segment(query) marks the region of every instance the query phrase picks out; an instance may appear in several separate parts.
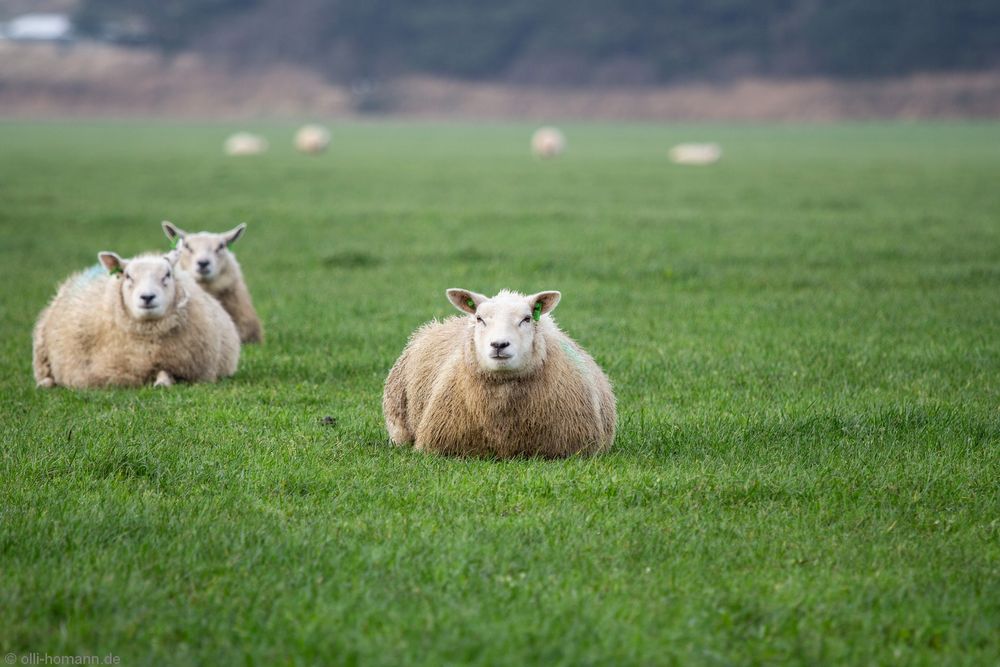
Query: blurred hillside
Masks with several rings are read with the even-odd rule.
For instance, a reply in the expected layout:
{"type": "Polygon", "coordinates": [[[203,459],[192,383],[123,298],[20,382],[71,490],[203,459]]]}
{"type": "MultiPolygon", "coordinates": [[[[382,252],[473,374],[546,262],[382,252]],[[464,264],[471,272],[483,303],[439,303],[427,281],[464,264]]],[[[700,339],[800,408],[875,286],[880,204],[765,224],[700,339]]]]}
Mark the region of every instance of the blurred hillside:
{"type": "Polygon", "coordinates": [[[643,85],[551,86],[410,76],[355,86],[332,83],[308,68],[280,62],[256,67],[232,67],[192,51],[166,56],[147,49],[127,48],[96,42],[82,42],[71,45],[27,44],[0,41],[0,117],[99,117],[103,116],[224,118],[298,117],[303,116],[340,117],[370,113],[429,118],[538,119],[833,121],[843,119],[907,118],[1000,118],[1000,72],[922,74],[883,80],[838,81],[827,78],[773,79],[747,78],[727,83],[691,83],[662,86],[643,85]]]}
{"type": "Polygon", "coordinates": [[[164,0],[0,0],[0,27],[25,13],[49,12],[72,18],[73,34],[59,41],[0,39],[0,117],[131,116],[246,117],[337,116],[372,113],[441,118],[708,120],[821,120],[887,118],[1000,118],[1000,3],[996,0],[840,0],[831,3],[818,0],[511,0],[501,3],[449,0],[164,0]]]}
{"type": "Polygon", "coordinates": [[[892,77],[924,72],[984,70],[1000,66],[1000,2],[993,0],[598,0],[507,0],[498,3],[479,0],[294,0],[171,0],[163,3],[140,0],[81,0],[75,17],[84,32],[94,35],[123,29],[168,52],[190,49],[244,65],[287,62],[306,66],[339,83],[413,75],[478,80],[569,85],[596,84],[658,84],[753,77],[892,77]]]}

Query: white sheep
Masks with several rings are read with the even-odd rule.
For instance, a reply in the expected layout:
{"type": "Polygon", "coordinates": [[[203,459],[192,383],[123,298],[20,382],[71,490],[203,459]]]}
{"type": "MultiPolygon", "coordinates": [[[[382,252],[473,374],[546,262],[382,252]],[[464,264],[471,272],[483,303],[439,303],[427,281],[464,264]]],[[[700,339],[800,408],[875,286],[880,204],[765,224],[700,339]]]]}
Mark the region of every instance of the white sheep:
{"type": "Polygon", "coordinates": [[[225,153],[230,156],[246,156],[262,154],[268,150],[269,146],[267,140],[260,136],[247,132],[238,132],[228,137],[225,142],[224,147],[225,153]]]}
{"type": "Polygon", "coordinates": [[[541,127],[534,132],[531,141],[531,147],[533,152],[537,157],[546,158],[556,157],[562,154],[566,147],[566,140],[564,134],[558,129],[554,127],[541,127]]]}
{"type": "Polygon", "coordinates": [[[162,227],[169,240],[174,242],[180,254],[180,266],[194,276],[200,286],[219,301],[233,320],[243,343],[257,343],[263,341],[263,328],[254,307],[239,264],[230,247],[244,232],[247,227],[244,223],[229,231],[219,234],[207,232],[188,233],[168,221],[162,221],[162,227]]]}
{"type": "Polygon", "coordinates": [[[714,143],[683,143],[677,145],[670,149],[669,154],[671,161],[680,165],[687,165],[702,166],[712,164],[716,162],[721,158],[722,152],[720,146],[714,143]]]}
{"type": "Polygon", "coordinates": [[[524,456],[560,457],[578,453],[596,453],[612,446],[616,423],[616,405],[610,382],[595,361],[559,328],[549,314],[562,298],[558,291],[546,291],[528,296],[504,290],[492,298],[463,289],[448,289],[447,297],[466,316],[427,323],[414,333],[386,379],[383,398],[384,417],[391,440],[397,445],[413,444],[417,450],[449,454],[503,457],[524,456]]]}
{"type": "Polygon", "coordinates": [[[329,130],[321,125],[313,124],[308,124],[303,126],[296,132],[294,144],[297,150],[303,153],[310,154],[319,154],[325,151],[328,147],[330,143],[331,137],[329,130]]]}
{"type": "Polygon", "coordinates": [[[236,373],[241,348],[235,326],[220,304],[200,288],[189,275],[174,268],[178,258],[176,251],[166,255],[141,255],[126,261],[113,252],[100,252],[100,265],[71,276],[60,286],[54,299],[41,313],[33,333],[33,370],[38,387],[64,386],[74,388],[114,386],[141,386],[152,382],[157,386],[169,386],[177,380],[211,382],[236,373]]]}

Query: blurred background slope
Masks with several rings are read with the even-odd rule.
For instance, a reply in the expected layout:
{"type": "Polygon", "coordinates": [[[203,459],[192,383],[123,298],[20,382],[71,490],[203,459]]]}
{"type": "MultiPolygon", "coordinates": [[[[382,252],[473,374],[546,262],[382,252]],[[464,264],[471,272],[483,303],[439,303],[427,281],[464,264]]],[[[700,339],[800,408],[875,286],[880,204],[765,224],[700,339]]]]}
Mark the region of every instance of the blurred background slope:
{"type": "Polygon", "coordinates": [[[497,3],[444,0],[373,0],[366,2],[311,0],[173,0],[153,3],[136,0],[0,0],[0,16],[7,38],[0,42],[0,112],[4,114],[276,115],[377,113],[458,116],[536,117],[821,119],[880,117],[1000,117],[1000,4],[992,0],[844,0],[834,3],[811,0],[589,0],[513,0],[497,3]],[[63,35],[33,38],[10,29],[27,17],[64,16],[69,26],[63,35]]]}

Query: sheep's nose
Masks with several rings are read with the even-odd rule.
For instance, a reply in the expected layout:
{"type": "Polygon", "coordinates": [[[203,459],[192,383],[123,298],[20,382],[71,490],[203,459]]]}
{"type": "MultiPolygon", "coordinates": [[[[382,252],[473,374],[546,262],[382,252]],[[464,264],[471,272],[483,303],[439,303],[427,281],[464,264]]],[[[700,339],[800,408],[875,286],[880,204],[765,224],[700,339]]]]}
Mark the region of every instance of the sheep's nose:
{"type": "Polygon", "coordinates": [[[493,348],[498,351],[506,348],[510,345],[510,341],[496,341],[489,343],[493,348]]]}
{"type": "Polygon", "coordinates": [[[145,305],[150,305],[155,298],[156,298],[156,294],[140,294],[140,298],[144,301],[145,305]]]}
{"type": "Polygon", "coordinates": [[[198,260],[197,263],[198,267],[203,270],[208,268],[210,261],[208,260],[198,260]]]}

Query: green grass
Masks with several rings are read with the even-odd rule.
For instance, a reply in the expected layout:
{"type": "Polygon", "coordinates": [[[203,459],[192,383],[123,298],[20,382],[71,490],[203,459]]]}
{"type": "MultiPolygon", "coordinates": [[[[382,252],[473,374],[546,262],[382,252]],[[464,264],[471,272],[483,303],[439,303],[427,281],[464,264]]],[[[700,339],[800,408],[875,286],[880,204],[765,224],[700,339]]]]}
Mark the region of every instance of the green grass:
{"type": "Polygon", "coordinates": [[[6,123],[0,134],[0,653],[121,655],[121,664],[606,665],[645,664],[998,664],[1000,644],[1000,124],[866,125],[820,127],[569,126],[570,152],[557,162],[527,157],[529,126],[335,125],[333,151],[320,158],[299,157],[289,148],[292,127],[259,126],[274,147],[266,157],[236,160],[221,156],[222,125],[6,123]],[[389,447],[380,412],[381,382],[414,326],[453,313],[442,292],[449,287],[563,291],[556,318],[603,365],[617,388],[619,436],[611,454],[589,459],[496,462],[428,457],[389,447]],[[58,281],[108,248],[124,255],[167,246],[160,219],[194,230],[250,226],[237,248],[268,335],[265,345],[245,349],[238,375],[217,385],[179,386],[167,390],[37,391],[30,375],[30,331],[58,281]],[[672,142],[716,138],[725,148],[724,161],[710,169],[674,167],[664,157],[672,142]]]}

